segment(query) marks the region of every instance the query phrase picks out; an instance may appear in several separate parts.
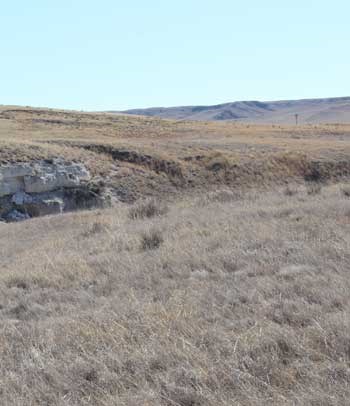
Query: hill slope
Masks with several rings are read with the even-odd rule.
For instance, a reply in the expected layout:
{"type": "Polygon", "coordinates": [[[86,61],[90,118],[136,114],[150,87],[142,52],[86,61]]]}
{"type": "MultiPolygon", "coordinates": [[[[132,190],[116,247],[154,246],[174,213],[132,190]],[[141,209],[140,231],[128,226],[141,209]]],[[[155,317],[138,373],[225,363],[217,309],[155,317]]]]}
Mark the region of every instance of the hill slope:
{"type": "Polygon", "coordinates": [[[350,353],[349,349],[350,311],[349,245],[350,235],[349,198],[333,185],[316,194],[309,194],[302,186],[287,195],[281,192],[255,193],[229,199],[227,194],[204,195],[171,203],[168,210],[152,217],[142,216],[147,206],[136,205],[131,213],[125,205],[113,209],[45,217],[16,224],[0,224],[0,289],[1,293],[0,324],[0,404],[4,406],[52,405],[73,406],[151,405],[156,406],[246,406],[269,405],[278,406],[347,405],[350,394],[350,353]]]}
{"type": "Polygon", "coordinates": [[[188,106],[164,108],[153,108],[128,110],[123,113],[160,117],[163,118],[193,120],[213,121],[231,120],[260,123],[295,124],[295,114],[299,114],[299,123],[328,123],[326,122],[350,123],[350,97],[344,97],[342,98],[335,98],[313,99],[281,101],[264,102],[254,101],[245,101],[221,104],[209,106],[188,106]]]}
{"type": "Polygon", "coordinates": [[[0,165],[59,158],[65,161],[83,163],[92,175],[93,190],[105,187],[115,198],[114,207],[35,218],[19,223],[0,223],[0,406],[102,406],[245,406],[270,405],[275,406],[348,405],[350,396],[350,277],[350,125],[331,124],[290,126],[249,124],[234,122],[175,121],[156,118],[5,106],[0,106],[0,165]]]}
{"type": "Polygon", "coordinates": [[[334,180],[350,175],[350,125],[308,125],[290,126],[245,124],[233,121],[183,121],[165,120],[154,117],[141,117],[129,115],[92,113],[10,106],[0,106],[0,164],[32,161],[58,158],[63,160],[83,163],[90,172],[95,183],[102,183],[120,200],[130,202],[145,196],[163,197],[170,198],[174,195],[201,189],[215,188],[224,185],[236,188],[262,186],[284,183],[293,180],[302,181],[316,170],[322,180],[334,180]]]}

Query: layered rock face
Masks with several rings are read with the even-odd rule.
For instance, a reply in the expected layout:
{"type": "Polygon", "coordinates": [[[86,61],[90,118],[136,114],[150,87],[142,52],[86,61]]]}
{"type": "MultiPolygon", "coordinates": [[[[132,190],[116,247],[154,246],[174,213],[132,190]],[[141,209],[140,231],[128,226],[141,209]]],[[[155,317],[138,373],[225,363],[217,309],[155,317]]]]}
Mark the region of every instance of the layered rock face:
{"type": "Polygon", "coordinates": [[[64,211],[101,206],[106,204],[106,199],[101,195],[100,190],[91,187],[88,183],[91,178],[90,174],[83,164],[61,161],[63,160],[52,160],[40,161],[31,163],[13,164],[0,167],[0,217],[9,221],[14,221],[32,217],[63,212],[64,211]]]}

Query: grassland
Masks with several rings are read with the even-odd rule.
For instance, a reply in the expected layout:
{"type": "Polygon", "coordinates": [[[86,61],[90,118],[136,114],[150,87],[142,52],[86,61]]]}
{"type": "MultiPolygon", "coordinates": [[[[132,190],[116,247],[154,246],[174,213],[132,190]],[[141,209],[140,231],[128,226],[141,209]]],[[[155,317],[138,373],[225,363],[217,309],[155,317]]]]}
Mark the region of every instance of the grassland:
{"type": "Polygon", "coordinates": [[[350,343],[349,256],[350,204],[340,185],[325,187],[316,194],[309,194],[305,187],[239,196],[227,191],[214,192],[178,202],[160,211],[147,211],[140,202],[132,209],[122,205],[111,210],[87,212],[35,219],[24,223],[1,225],[0,244],[1,265],[0,282],[1,299],[0,398],[2,405],[276,405],[346,405],[350,396],[350,343]]]}
{"type": "Polygon", "coordinates": [[[5,162],[57,156],[83,161],[97,178],[101,180],[116,193],[119,199],[130,201],[150,195],[168,197],[181,192],[227,185],[234,187],[267,186],[304,178],[317,171],[323,180],[332,180],[350,174],[350,125],[331,125],[294,127],[262,126],[233,123],[171,121],[152,118],[106,114],[99,114],[39,109],[1,107],[0,112],[0,162],[5,162]]]}
{"type": "Polygon", "coordinates": [[[301,128],[212,123],[171,122],[148,118],[24,109],[4,107],[0,113],[0,160],[4,162],[59,156],[84,161],[98,182],[104,182],[121,200],[114,208],[38,218],[15,224],[0,224],[0,404],[6,406],[150,405],[169,406],[348,405],[350,396],[350,188],[349,179],[350,127],[333,125],[301,128]]]}

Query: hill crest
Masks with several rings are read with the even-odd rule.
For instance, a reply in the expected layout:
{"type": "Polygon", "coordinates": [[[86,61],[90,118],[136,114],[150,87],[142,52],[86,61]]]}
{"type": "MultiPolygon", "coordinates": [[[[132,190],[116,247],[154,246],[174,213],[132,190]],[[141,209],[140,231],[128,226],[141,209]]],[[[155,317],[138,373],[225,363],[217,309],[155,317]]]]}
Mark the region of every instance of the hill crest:
{"type": "Polygon", "coordinates": [[[291,124],[295,123],[295,115],[298,114],[299,122],[305,124],[328,123],[350,123],[350,97],[332,98],[269,101],[264,102],[251,100],[252,101],[241,101],[205,106],[200,105],[196,106],[158,107],[125,110],[121,113],[136,115],[153,116],[168,119],[183,120],[206,121],[237,121],[257,123],[282,124],[291,124]]]}

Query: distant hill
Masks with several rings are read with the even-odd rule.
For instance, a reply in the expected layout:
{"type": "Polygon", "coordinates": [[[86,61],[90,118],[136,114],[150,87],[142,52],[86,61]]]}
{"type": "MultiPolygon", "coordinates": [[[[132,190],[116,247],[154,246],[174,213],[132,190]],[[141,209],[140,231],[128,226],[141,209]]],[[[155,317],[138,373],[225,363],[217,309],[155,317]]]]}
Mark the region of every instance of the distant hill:
{"type": "Polygon", "coordinates": [[[257,101],[244,101],[221,104],[209,106],[187,106],[163,108],[163,107],[127,110],[122,113],[137,115],[154,116],[162,118],[184,120],[207,121],[240,121],[256,123],[295,124],[295,114],[298,114],[298,119],[301,124],[314,123],[350,123],[350,97],[342,97],[340,98],[306,99],[300,100],[276,101],[263,102],[257,101]]]}

